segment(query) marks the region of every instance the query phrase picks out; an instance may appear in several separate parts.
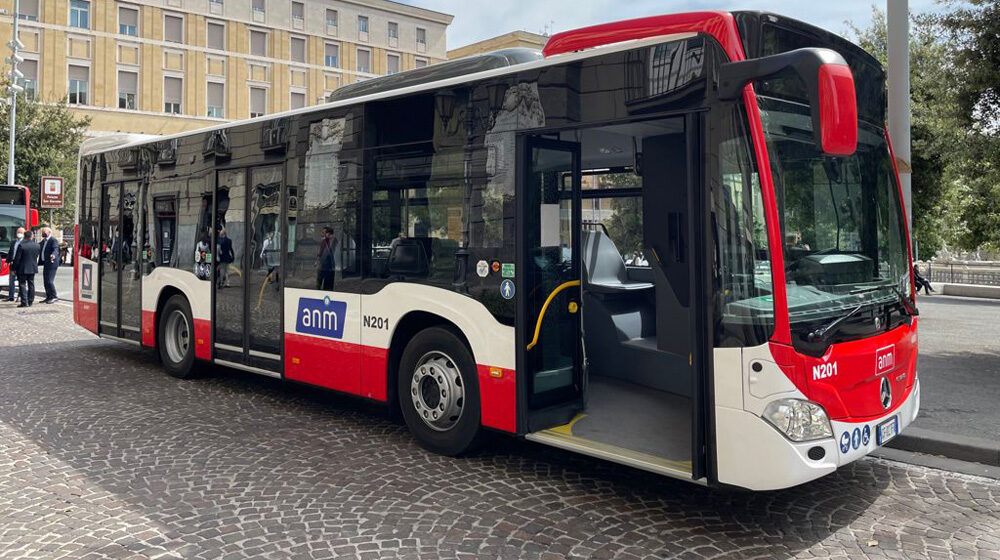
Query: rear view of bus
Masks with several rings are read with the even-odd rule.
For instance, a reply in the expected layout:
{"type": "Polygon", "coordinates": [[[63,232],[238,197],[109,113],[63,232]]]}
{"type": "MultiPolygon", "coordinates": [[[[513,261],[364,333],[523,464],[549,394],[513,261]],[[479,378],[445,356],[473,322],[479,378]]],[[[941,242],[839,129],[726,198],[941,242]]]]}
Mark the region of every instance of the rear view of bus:
{"type": "Polygon", "coordinates": [[[10,259],[7,253],[16,237],[16,233],[19,228],[27,228],[30,221],[33,227],[38,223],[37,210],[31,212],[30,206],[29,192],[27,188],[19,185],[0,185],[0,288],[8,288],[10,284],[10,259]]]}

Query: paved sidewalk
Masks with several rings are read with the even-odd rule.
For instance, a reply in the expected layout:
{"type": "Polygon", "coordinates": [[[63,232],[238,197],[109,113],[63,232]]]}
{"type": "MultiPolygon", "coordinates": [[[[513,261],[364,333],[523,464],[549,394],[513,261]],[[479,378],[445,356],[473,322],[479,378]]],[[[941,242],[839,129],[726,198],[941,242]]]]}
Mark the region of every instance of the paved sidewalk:
{"type": "Polygon", "coordinates": [[[21,311],[0,305],[0,324],[18,326],[0,340],[0,529],[0,555],[4,560],[124,558],[128,559],[355,558],[503,558],[519,559],[598,558],[833,558],[1000,559],[1000,482],[876,459],[864,459],[818,481],[780,492],[754,493],[703,488],[521,441],[499,437],[478,455],[460,459],[432,455],[417,447],[405,429],[355,401],[245,373],[218,369],[199,381],[178,381],[161,372],[152,355],[118,343],[98,340],[72,325],[69,306],[59,304],[21,311]]]}

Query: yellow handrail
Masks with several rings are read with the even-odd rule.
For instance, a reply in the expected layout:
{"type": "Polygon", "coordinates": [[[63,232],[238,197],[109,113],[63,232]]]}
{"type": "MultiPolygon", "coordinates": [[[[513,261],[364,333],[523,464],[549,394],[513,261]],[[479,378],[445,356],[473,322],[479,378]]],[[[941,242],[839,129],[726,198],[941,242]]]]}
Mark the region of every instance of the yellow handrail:
{"type": "Polygon", "coordinates": [[[543,319],[548,307],[555,296],[560,292],[566,288],[574,286],[578,286],[581,284],[580,280],[575,280],[571,281],[568,281],[560,285],[551,292],[544,303],[536,322],[533,339],[527,346],[527,350],[530,350],[537,344],[543,319]]]}

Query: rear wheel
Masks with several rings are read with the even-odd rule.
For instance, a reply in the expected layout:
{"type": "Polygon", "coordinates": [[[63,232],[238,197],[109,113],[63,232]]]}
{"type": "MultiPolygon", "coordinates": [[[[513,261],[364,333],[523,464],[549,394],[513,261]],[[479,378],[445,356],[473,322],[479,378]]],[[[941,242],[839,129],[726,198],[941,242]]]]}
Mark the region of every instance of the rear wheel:
{"type": "Polygon", "coordinates": [[[157,331],[158,339],[157,344],[162,365],[169,374],[175,377],[183,379],[193,377],[195,373],[194,336],[193,321],[189,303],[182,295],[174,295],[165,303],[160,314],[159,323],[157,331]]]}
{"type": "Polygon", "coordinates": [[[403,353],[398,377],[398,392],[401,410],[408,428],[422,446],[434,452],[447,455],[457,455],[476,448],[481,438],[479,394],[475,363],[470,351],[454,333],[445,328],[433,327],[422,331],[412,338],[403,353]]]}

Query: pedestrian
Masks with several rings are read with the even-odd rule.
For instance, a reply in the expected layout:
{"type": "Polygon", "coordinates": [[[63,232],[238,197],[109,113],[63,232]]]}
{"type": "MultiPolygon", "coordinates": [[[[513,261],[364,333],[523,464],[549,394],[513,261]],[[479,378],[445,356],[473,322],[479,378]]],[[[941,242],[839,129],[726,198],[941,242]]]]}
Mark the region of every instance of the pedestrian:
{"type": "Polygon", "coordinates": [[[228,236],[225,227],[221,227],[218,232],[216,241],[217,245],[217,287],[222,288],[229,287],[229,283],[228,276],[229,268],[235,259],[232,241],[228,236]]]}
{"type": "Polygon", "coordinates": [[[17,274],[20,287],[20,303],[18,307],[28,307],[33,304],[35,291],[34,284],[34,277],[38,270],[38,264],[42,248],[33,239],[33,232],[28,230],[24,232],[24,237],[20,244],[14,260],[14,269],[17,274]]]}
{"type": "Polygon", "coordinates": [[[59,255],[60,253],[59,245],[52,233],[52,229],[48,227],[43,227],[41,233],[42,237],[41,254],[41,263],[43,266],[43,282],[46,296],[42,303],[49,304],[57,302],[57,292],[54,282],[60,263],[59,255]]]}
{"type": "Polygon", "coordinates": [[[317,285],[317,289],[329,291],[333,289],[335,270],[335,250],[337,242],[333,235],[333,229],[326,225],[322,230],[322,235],[319,246],[318,256],[317,285]]]}
{"type": "Polygon", "coordinates": [[[9,282],[8,301],[14,301],[15,297],[15,292],[16,274],[14,266],[14,260],[18,252],[19,247],[25,235],[25,230],[23,227],[19,227],[16,231],[16,237],[11,240],[10,246],[8,251],[9,275],[9,282]]]}
{"type": "Polygon", "coordinates": [[[920,273],[918,265],[914,264],[913,267],[914,281],[917,293],[919,293],[922,287],[927,295],[935,291],[932,286],[929,280],[923,277],[920,273]]]}

